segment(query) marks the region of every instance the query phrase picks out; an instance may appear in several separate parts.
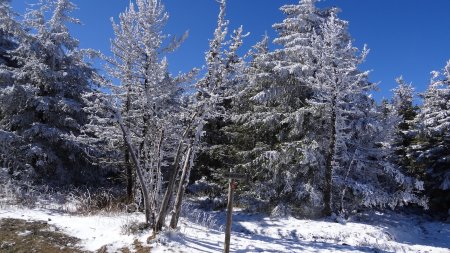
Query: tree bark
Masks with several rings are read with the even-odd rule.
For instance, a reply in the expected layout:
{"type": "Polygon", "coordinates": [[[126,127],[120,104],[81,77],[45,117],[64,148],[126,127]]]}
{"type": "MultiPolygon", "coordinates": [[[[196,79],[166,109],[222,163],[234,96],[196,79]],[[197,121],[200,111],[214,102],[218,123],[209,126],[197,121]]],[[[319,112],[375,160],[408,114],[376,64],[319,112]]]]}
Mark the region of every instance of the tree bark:
{"type": "Polygon", "coordinates": [[[126,169],[127,189],[127,199],[130,204],[133,200],[134,196],[133,192],[134,184],[132,166],[130,160],[130,152],[128,149],[128,147],[125,147],[125,152],[124,150],[125,156],[124,161],[126,169]]]}
{"type": "Polygon", "coordinates": [[[340,207],[341,211],[340,209],[341,214],[345,214],[346,212],[344,204],[344,200],[345,196],[348,186],[347,181],[350,174],[351,169],[353,164],[354,164],[355,160],[358,150],[359,149],[356,149],[353,154],[352,159],[348,167],[344,181],[345,186],[344,187],[341,194],[340,207]]]}
{"type": "MultiPolygon", "coordinates": [[[[125,146],[124,149],[124,160],[126,169],[127,187],[127,194],[128,202],[130,203],[133,201],[134,197],[134,183],[133,172],[131,163],[130,158],[130,152],[127,146],[125,146]]],[[[127,91],[125,105],[125,115],[129,115],[131,108],[131,99],[132,87],[130,83],[128,83],[127,86],[127,91]]],[[[126,126],[129,130],[130,126],[129,121],[127,121],[127,124],[126,126]]],[[[129,69],[131,64],[127,61],[127,69],[129,69]]],[[[129,77],[129,72],[127,72],[127,80],[128,80],[132,79],[129,77]]]]}
{"type": "Polygon", "coordinates": [[[148,224],[150,220],[150,210],[151,212],[150,203],[148,197],[148,192],[147,188],[145,184],[142,170],[141,165],[137,156],[130,137],[128,130],[125,126],[119,113],[117,111],[116,113],[116,117],[122,132],[125,143],[131,155],[131,157],[136,167],[136,170],[141,187],[142,188],[144,204],[145,212],[146,223],[148,224]]]}
{"type": "Polygon", "coordinates": [[[325,173],[324,192],[324,204],[323,215],[328,216],[332,215],[332,181],[333,169],[335,157],[336,133],[337,133],[336,128],[336,115],[337,97],[334,91],[331,103],[331,128],[330,143],[328,149],[326,163],[325,173]]]}
{"type": "Polygon", "coordinates": [[[154,205],[155,207],[156,205],[156,198],[159,194],[160,189],[161,185],[161,176],[160,178],[161,172],[161,161],[162,163],[161,155],[161,151],[165,132],[163,128],[161,131],[160,138],[158,143],[157,154],[157,158],[158,160],[156,169],[154,177],[155,183],[155,187],[153,197],[152,203],[153,201],[154,205]]]}
{"type": "Polygon", "coordinates": [[[154,228],[154,232],[157,233],[161,231],[164,224],[167,213],[168,207],[173,191],[173,189],[178,171],[179,166],[178,165],[180,159],[182,147],[184,142],[184,140],[188,133],[194,120],[197,115],[195,112],[191,119],[182,136],[178,146],[174,163],[173,163],[171,172],[169,176],[169,181],[161,204],[160,209],[158,216],[157,221],[154,228]]]}
{"type": "Polygon", "coordinates": [[[174,208],[174,212],[171,219],[170,226],[172,229],[176,229],[180,214],[182,202],[187,183],[188,183],[189,178],[186,176],[190,174],[189,173],[190,168],[189,163],[192,150],[192,146],[189,146],[188,149],[186,156],[184,165],[182,175],[180,179],[176,198],[174,208]]]}

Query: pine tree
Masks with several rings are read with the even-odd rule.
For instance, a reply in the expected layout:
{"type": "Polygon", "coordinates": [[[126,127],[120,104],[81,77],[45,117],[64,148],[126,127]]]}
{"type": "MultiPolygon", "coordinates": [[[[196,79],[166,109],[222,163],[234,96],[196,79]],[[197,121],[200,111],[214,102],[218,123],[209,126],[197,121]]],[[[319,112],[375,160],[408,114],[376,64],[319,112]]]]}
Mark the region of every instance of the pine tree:
{"type": "Polygon", "coordinates": [[[290,203],[290,207],[295,208],[297,213],[314,216],[309,207],[320,205],[321,199],[317,186],[321,176],[311,171],[309,165],[302,163],[302,157],[309,156],[305,141],[305,130],[311,122],[309,117],[304,110],[307,99],[311,94],[311,90],[305,84],[304,73],[302,72],[303,58],[307,55],[306,46],[312,44],[311,31],[319,27],[321,20],[325,19],[328,14],[328,10],[323,11],[315,8],[314,1],[304,1],[297,5],[287,5],[280,8],[287,16],[283,23],[273,25],[280,36],[273,41],[283,47],[272,52],[268,51],[268,38],[264,37],[262,41],[256,45],[250,54],[252,58],[250,65],[246,72],[248,83],[241,100],[248,101],[238,108],[237,114],[233,117],[236,124],[240,124],[239,130],[242,140],[239,144],[240,167],[246,168],[253,177],[250,193],[256,200],[269,207],[280,206],[290,203]],[[301,207],[292,204],[303,202],[301,207]]]}
{"type": "Polygon", "coordinates": [[[10,54],[9,51],[17,47],[17,38],[23,35],[23,31],[21,26],[15,19],[16,14],[11,10],[10,4],[10,0],[2,0],[0,3],[0,60],[0,64],[6,66],[10,66],[14,64],[10,54]]]}
{"type": "Polygon", "coordinates": [[[182,138],[183,128],[186,121],[180,98],[182,91],[180,84],[190,80],[195,75],[196,70],[184,75],[174,76],[169,74],[166,54],[173,51],[183,42],[187,35],[167,41],[169,36],[163,33],[164,26],[169,16],[160,0],[139,0],[135,3],[130,3],[129,8],[120,14],[118,23],[112,22],[115,36],[111,43],[113,57],[103,57],[107,62],[107,71],[110,79],[119,80],[119,85],[107,80],[99,80],[102,88],[109,92],[96,91],[85,99],[101,102],[100,108],[95,102],[90,102],[90,111],[96,111],[89,128],[110,145],[104,147],[116,163],[124,164],[127,176],[127,191],[130,198],[132,194],[132,186],[136,185],[141,190],[136,193],[137,202],[143,201],[147,224],[155,225],[159,210],[162,204],[163,177],[163,169],[167,169],[170,174],[174,166],[178,168],[181,151],[176,145],[182,138]],[[138,176],[139,184],[134,183],[134,173],[138,176]]]}
{"type": "Polygon", "coordinates": [[[402,76],[396,79],[398,86],[393,90],[394,96],[392,100],[393,110],[395,110],[397,114],[400,118],[397,127],[397,131],[395,145],[396,164],[401,167],[404,172],[413,175],[418,174],[416,173],[413,158],[408,155],[407,150],[412,144],[414,137],[413,121],[418,112],[418,107],[413,105],[413,101],[415,94],[414,87],[410,84],[406,84],[402,76]]]}
{"type": "Polygon", "coordinates": [[[305,108],[312,91],[305,83],[307,70],[312,73],[313,65],[304,65],[304,61],[308,55],[309,46],[313,44],[312,32],[320,28],[321,23],[329,16],[329,10],[321,10],[316,8],[313,1],[303,1],[296,5],[287,5],[280,8],[287,16],[283,23],[275,24],[274,27],[278,32],[280,36],[273,41],[283,47],[272,52],[268,51],[268,39],[266,35],[249,53],[251,60],[243,75],[246,84],[244,90],[239,94],[234,111],[232,136],[235,136],[233,144],[236,161],[235,167],[252,175],[251,182],[243,198],[252,201],[248,205],[258,205],[262,208],[267,207],[282,210],[286,206],[294,209],[297,214],[316,216],[315,210],[321,208],[322,198],[320,188],[320,182],[323,176],[316,172],[313,161],[307,159],[313,157],[313,148],[316,144],[306,142],[306,129],[312,128],[314,123],[305,108]]]}
{"type": "Polygon", "coordinates": [[[390,115],[383,115],[368,94],[375,86],[368,81],[368,72],[363,72],[358,69],[358,65],[364,60],[368,52],[365,48],[359,56],[358,50],[352,45],[352,41],[347,29],[348,23],[337,18],[337,9],[332,9],[329,17],[326,22],[322,24],[321,32],[317,34],[311,51],[310,64],[316,63],[319,67],[308,81],[308,85],[313,89],[313,96],[309,101],[311,113],[322,121],[316,129],[314,139],[320,144],[321,154],[326,154],[319,159],[323,161],[325,166],[324,199],[324,215],[338,210],[339,196],[341,201],[339,208],[341,212],[346,212],[345,202],[346,198],[353,209],[358,206],[388,206],[392,208],[412,202],[421,202],[414,192],[421,189],[421,183],[402,174],[400,170],[392,162],[392,144],[391,139],[397,117],[396,114],[390,115]],[[344,196],[348,193],[349,197],[344,196]]]}
{"type": "Polygon", "coordinates": [[[432,72],[432,78],[429,86],[426,92],[422,95],[423,99],[423,104],[420,111],[414,119],[414,123],[418,134],[415,141],[415,145],[411,145],[410,153],[416,160],[417,169],[422,171],[425,175],[425,183],[426,193],[430,199],[430,205],[431,209],[447,212],[450,207],[450,172],[449,168],[450,154],[450,101],[450,60],[444,69],[442,73],[436,72],[432,72]]]}
{"type": "Polygon", "coordinates": [[[315,1],[305,0],[296,5],[283,6],[282,10],[287,16],[283,23],[273,25],[280,35],[274,41],[283,47],[268,53],[264,42],[256,46],[256,50],[262,53],[255,54],[248,70],[248,84],[244,93],[248,101],[233,118],[242,125],[241,133],[255,132],[243,137],[247,144],[238,148],[241,159],[241,166],[251,171],[252,181],[249,193],[258,199],[265,201],[278,212],[285,212],[290,209],[300,215],[317,216],[321,210],[327,215],[340,210],[344,213],[363,206],[388,206],[393,207],[410,202],[420,202],[415,193],[420,187],[420,183],[403,175],[392,163],[392,143],[380,133],[392,133],[396,116],[382,113],[368,93],[375,87],[368,80],[368,72],[359,71],[358,66],[365,58],[368,51],[364,49],[359,55],[347,30],[348,23],[337,18],[338,8],[320,10],[315,5],[315,1]]]}
{"type": "Polygon", "coordinates": [[[20,23],[15,20],[16,14],[12,11],[9,0],[2,0],[0,3],[0,164],[10,169],[11,174],[14,168],[22,168],[25,163],[21,158],[21,150],[13,148],[20,146],[22,141],[21,137],[7,130],[5,126],[8,124],[7,119],[8,110],[14,110],[13,96],[10,96],[9,91],[14,84],[13,72],[15,68],[19,67],[17,62],[13,59],[13,52],[24,39],[25,33],[20,23]]]}
{"type": "Polygon", "coordinates": [[[2,129],[19,136],[23,139],[23,146],[14,148],[23,152],[23,167],[33,168],[39,178],[53,178],[62,184],[68,182],[82,183],[90,177],[86,175],[97,173],[91,167],[85,152],[89,147],[75,138],[81,133],[81,128],[86,122],[87,116],[83,110],[84,104],[82,98],[82,94],[90,89],[91,78],[94,71],[83,59],[84,55],[83,51],[78,49],[78,41],[70,36],[66,23],[80,23],[69,15],[76,6],[66,0],[41,2],[37,8],[27,13],[24,23],[25,28],[32,32],[23,36],[17,48],[11,52],[18,66],[13,71],[13,82],[3,90],[2,95],[3,104],[7,107],[3,112],[2,129]],[[8,99],[14,97],[14,103],[8,99]]]}
{"type": "Polygon", "coordinates": [[[237,51],[243,45],[243,38],[247,37],[243,32],[242,26],[235,30],[228,40],[228,20],[225,19],[226,1],[221,1],[220,12],[218,18],[218,24],[213,38],[210,42],[210,47],[206,54],[205,59],[208,71],[205,75],[196,85],[199,91],[197,103],[202,106],[202,119],[204,126],[202,126],[204,133],[201,139],[201,149],[199,153],[196,165],[199,171],[204,176],[212,176],[216,178],[223,178],[222,174],[229,171],[233,166],[233,158],[230,152],[232,148],[230,144],[232,142],[227,129],[231,122],[235,97],[243,88],[243,83],[241,78],[245,63],[243,58],[238,55],[237,51]]]}

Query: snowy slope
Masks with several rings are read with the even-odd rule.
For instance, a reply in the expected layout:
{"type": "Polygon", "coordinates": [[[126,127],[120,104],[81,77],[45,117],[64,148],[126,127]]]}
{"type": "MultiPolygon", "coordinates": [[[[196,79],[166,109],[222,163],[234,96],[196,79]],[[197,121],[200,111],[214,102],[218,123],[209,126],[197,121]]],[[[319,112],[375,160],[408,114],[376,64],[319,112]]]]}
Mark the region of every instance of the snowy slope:
{"type": "MultiPolygon", "coordinates": [[[[392,212],[381,213],[371,212],[356,216],[345,225],[325,220],[304,220],[292,218],[271,218],[260,215],[248,214],[239,211],[235,213],[232,238],[232,252],[450,252],[450,224],[428,220],[417,216],[397,214],[392,212]]],[[[135,235],[123,235],[123,226],[133,221],[143,221],[143,215],[139,214],[98,215],[90,216],[75,216],[43,209],[24,209],[8,207],[3,207],[0,211],[0,218],[15,218],[29,220],[45,220],[51,224],[59,227],[66,233],[82,240],[81,247],[93,251],[98,249],[104,245],[108,245],[109,252],[113,252],[122,247],[131,245],[135,239],[140,240],[144,245],[151,232],[135,235]]],[[[203,213],[203,219],[185,218],[181,220],[179,231],[165,232],[151,243],[152,252],[221,252],[223,247],[223,221],[225,216],[223,212],[203,213]]]]}

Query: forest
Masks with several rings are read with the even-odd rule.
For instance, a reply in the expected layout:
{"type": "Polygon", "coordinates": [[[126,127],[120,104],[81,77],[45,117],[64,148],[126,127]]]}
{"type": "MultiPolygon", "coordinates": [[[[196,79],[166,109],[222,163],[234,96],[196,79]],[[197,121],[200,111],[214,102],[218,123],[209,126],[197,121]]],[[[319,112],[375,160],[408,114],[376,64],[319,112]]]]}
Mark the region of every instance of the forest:
{"type": "Polygon", "coordinates": [[[15,200],[27,204],[57,193],[82,199],[89,195],[89,209],[114,209],[144,213],[145,225],[156,233],[177,227],[187,202],[195,200],[204,208],[221,211],[226,207],[228,186],[236,188],[235,205],[247,212],[310,219],[332,218],[344,221],[361,212],[389,210],[409,210],[445,221],[450,213],[450,61],[442,64],[443,68],[432,72],[426,92],[420,93],[402,77],[397,78],[393,97],[378,102],[371,94],[380,87],[369,80],[370,72],[359,67],[370,56],[368,47],[357,48],[348,30],[349,22],[341,19],[337,7],[319,8],[315,0],[301,0],[295,5],[279,5],[285,18],[272,26],[279,36],[272,38],[265,36],[247,52],[242,53],[242,47],[248,34],[242,26],[230,31],[226,0],[219,0],[217,6],[217,25],[204,55],[204,65],[185,73],[170,73],[167,56],[189,39],[188,33],[175,36],[166,34],[164,28],[169,17],[161,0],[135,0],[117,17],[113,17],[111,28],[114,32],[109,53],[80,48],[78,40],[71,35],[68,26],[82,22],[71,14],[77,6],[69,0],[40,0],[22,16],[13,11],[9,0],[0,0],[0,166],[1,198],[9,191],[15,200]],[[245,175],[245,180],[235,182],[225,177],[231,173],[245,175]]]}

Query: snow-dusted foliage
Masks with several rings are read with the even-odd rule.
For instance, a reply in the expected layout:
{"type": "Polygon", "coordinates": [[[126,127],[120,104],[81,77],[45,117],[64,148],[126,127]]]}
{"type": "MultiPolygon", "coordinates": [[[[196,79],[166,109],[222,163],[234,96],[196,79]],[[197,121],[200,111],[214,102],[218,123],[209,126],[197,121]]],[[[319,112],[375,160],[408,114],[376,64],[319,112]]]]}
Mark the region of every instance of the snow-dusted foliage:
{"type": "MultiPolygon", "coordinates": [[[[301,58],[302,52],[296,49],[294,36],[306,36],[303,31],[298,31],[294,28],[296,21],[295,14],[309,12],[297,6],[283,6],[283,10],[290,17],[285,21],[289,24],[278,24],[274,25],[281,36],[274,41],[284,47],[269,53],[269,40],[267,36],[263,37],[262,41],[256,44],[248,54],[251,60],[240,78],[245,87],[238,95],[234,101],[232,123],[226,130],[232,146],[226,150],[234,159],[234,166],[235,170],[248,173],[251,177],[251,182],[246,193],[272,206],[278,206],[280,201],[294,203],[295,194],[299,188],[308,189],[308,196],[301,196],[302,201],[312,200],[308,204],[299,208],[306,208],[315,205],[320,205],[321,199],[321,193],[314,188],[318,184],[313,184],[309,182],[314,175],[305,176],[300,169],[300,159],[302,155],[302,139],[304,135],[303,128],[307,125],[302,109],[306,103],[306,99],[310,91],[304,84],[302,77],[295,67],[301,64],[301,58]],[[292,43],[287,42],[290,36],[292,43]]],[[[314,215],[308,210],[301,210],[300,212],[314,215]]],[[[326,15],[319,11],[321,15],[326,15]]]]}
{"type": "Polygon", "coordinates": [[[410,153],[416,160],[416,165],[420,171],[426,175],[426,183],[427,193],[430,198],[430,203],[431,207],[445,211],[449,210],[450,196],[450,100],[450,60],[441,73],[434,71],[432,77],[430,84],[426,92],[422,94],[423,100],[423,104],[420,111],[414,120],[417,136],[414,145],[411,146],[410,153]]]}
{"type": "Polygon", "coordinates": [[[396,79],[398,86],[393,90],[394,94],[392,101],[392,109],[395,110],[399,118],[399,121],[397,125],[397,133],[394,145],[395,151],[395,157],[394,162],[401,167],[404,172],[418,176],[419,173],[416,169],[413,158],[407,154],[407,150],[412,144],[414,137],[413,121],[418,111],[418,107],[414,105],[413,101],[415,95],[415,91],[412,85],[405,82],[402,76],[396,79]]]}
{"type": "Polygon", "coordinates": [[[352,45],[352,40],[348,32],[348,22],[341,20],[337,17],[338,9],[330,9],[329,16],[325,22],[321,24],[320,29],[312,32],[313,41],[312,45],[306,49],[310,56],[303,61],[309,66],[314,66],[312,75],[307,75],[306,85],[312,89],[313,95],[308,101],[308,110],[316,120],[316,127],[310,130],[307,138],[320,144],[315,161],[320,161],[317,168],[324,168],[325,181],[323,189],[324,199],[324,213],[329,214],[339,208],[342,212],[346,211],[346,202],[354,208],[360,205],[367,206],[388,206],[392,208],[411,202],[421,202],[414,194],[415,190],[421,190],[421,183],[406,177],[391,163],[392,149],[392,138],[395,131],[396,115],[382,115],[369,95],[374,85],[368,81],[368,72],[361,72],[357,66],[364,60],[368,50],[364,49],[358,56],[358,49],[352,45]]]}
{"type": "MultiPolygon", "coordinates": [[[[19,23],[15,19],[15,15],[11,9],[10,5],[10,1],[2,0],[0,3],[0,97],[0,101],[3,106],[0,106],[0,122],[4,122],[4,118],[6,117],[6,112],[4,112],[7,108],[6,103],[6,98],[2,95],[5,89],[13,85],[13,76],[12,69],[18,65],[12,60],[12,51],[17,47],[17,43],[19,43],[24,31],[19,23]]],[[[22,161],[18,162],[16,158],[19,158],[20,151],[13,148],[18,146],[18,142],[22,141],[21,137],[8,131],[4,131],[2,126],[0,129],[0,166],[6,167],[11,169],[23,165],[22,161]]]]}
{"type": "Polygon", "coordinates": [[[196,136],[201,136],[201,145],[196,163],[197,170],[197,175],[207,175],[222,180],[224,172],[235,171],[234,164],[234,158],[230,154],[230,150],[234,148],[233,144],[234,138],[231,137],[229,129],[235,109],[234,108],[247,101],[239,100],[239,95],[245,87],[245,79],[242,74],[245,70],[245,60],[237,53],[243,43],[243,39],[248,35],[243,32],[243,27],[241,26],[235,30],[229,36],[229,21],[225,18],[226,10],[226,0],[220,1],[220,9],[217,26],[205,57],[207,71],[203,77],[196,83],[197,93],[194,99],[195,106],[200,113],[197,123],[196,136]]]}
{"type": "Polygon", "coordinates": [[[83,93],[89,90],[93,69],[83,61],[83,51],[78,49],[78,41],[71,36],[66,25],[70,23],[80,23],[77,19],[70,17],[70,13],[75,7],[72,3],[66,0],[43,1],[25,15],[24,29],[31,32],[25,33],[20,31],[18,26],[12,27],[13,23],[2,23],[2,28],[10,26],[9,32],[21,36],[16,39],[17,45],[14,49],[9,51],[10,57],[14,62],[13,66],[9,67],[1,65],[2,76],[7,71],[9,77],[7,83],[2,82],[0,94],[0,116],[2,130],[21,138],[21,145],[13,148],[21,151],[20,156],[23,162],[21,167],[34,169],[38,176],[44,178],[48,177],[59,180],[59,183],[72,182],[81,183],[89,178],[82,174],[92,172],[84,169],[89,163],[85,153],[86,146],[76,138],[80,133],[80,129],[86,122],[86,115],[83,110],[84,104],[81,97],[83,93]]]}
{"type": "MultiPolygon", "coordinates": [[[[21,26],[15,19],[15,13],[11,9],[9,0],[1,0],[0,3],[0,65],[7,65],[11,66],[13,63],[9,51],[17,47],[18,37],[22,36],[24,31],[23,31],[21,26]]],[[[2,80],[1,83],[6,82],[6,80],[2,80]]]]}
{"type": "Polygon", "coordinates": [[[134,175],[138,174],[139,182],[136,186],[149,189],[135,193],[138,202],[141,197],[148,204],[146,207],[148,223],[155,221],[161,200],[163,169],[168,167],[169,160],[176,151],[175,143],[179,140],[183,130],[184,113],[180,103],[181,88],[180,83],[185,82],[193,76],[195,72],[174,77],[169,74],[166,54],[175,50],[186,37],[174,38],[169,42],[165,41],[170,37],[162,32],[168,16],[160,0],[139,0],[131,4],[124,12],[120,14],[118,23],[113,21],[114,37],[111,42],[112,57],[103,57],[108,63],[106,67],[111,80],[119,80],[119,84],[113,84],[109,81],[101,80],[103,89],[87,96],[87,100],[98,101],[91,104],[90,110],[96,114],[91,120],[90,129],[104,140],[100,145],[109,144],[106,148],[116,164],[123,164],[126,170],[129,196],[131,198],[134,182],[134,175]],[[137,157],[139,161],[132,161],[133,152],[137,157]],[[103,103],[103,107],[98,107],[97,102],[103,103]]]}
{"type": "Polygon", "coordinates": [[[344,212],[363,206],[388,206],[393,207],[410,202],[421,202],[413,193],[421,188],[421,183],[404,176],[392,162],[392,143],[390,138],[394,137],[395,124],[398,117],[394,114],[384,114],[368,94],[375,86],[368,81],[368,72],[359,71],[358,66],[364,60],[368,50],[364,49],[360,54],[352,44],[352,40],[347,30],[348,23],[337,17],[338,9],[318,9],[313,1],[305,0],[296,5],[287,5],[280,8],[287,16],[283,22],[274,25],[280,36],[273,41],[283,47],[272,52],[268,52],[266,36],[249,54],[252,59],[245,72],[247,85],[239,98],[245,102],[238,106],[233,117],[235,144],[238,163],[236,167],[244,168],[253,176],[249,192],[254,196],[267,201],[271,206],[285,206],[282,202],[289,203],[293,211],[303,215],[318,216],[322,210],[326,215],[339,210],[344,212]]]}
{"type": "Polygon", "coordinates": [[[0,161],[17,179],[35,174],[40,180],[50,176],[62,183],[71,182],[83,183],[98,171],[93,168],[113,169],[113,177],[126,182],[129,202],[144,204],[146,220],[158,233],[163,227],[170,210],[174,205],[171,227],[176,229],[183,198],[191,173],[198,179],[205,178],[221,185],[225,181],[224,172],[246,173],[248,180],[238,187],[239,203],[257,206],[252,209],[270,210],[273,215],[291,215],[320,216],[340,212],[345,215],[354,210],[366,207],[395,207],[410,203],[427,204],[416,194],[424,188],[418,179],[425,175],[433,196],[445,196],[447,203],[450,184],[448,136],[449,132],[450,61],[442,73],[434,72],[432,82],[424,97],[424,105],[419,114],[413,104],[414,89],[400,78],[391,102],[377,103],[369,94],[377,87],[369,79],[369,72],[359,70],[369,50],[356,48],[348,31],[348,22],[338,18],[339,8],[317,8],[317,0],[301,0],[296,4],[281,6],[286,19],[272,26],[279,35],[273,41],[277,46],[272,50],[267,34],[244,55],[240,55],[244,39],[247,35],[241,26],[231,32],[226,17],[226,0],[219,0],[220,8],[217,25],[205,56],[205,66],[202,77],[193,82],[198,70],[179,76],[171,75],[166,55],[180,46],[187,36],[171,37],[164,31],[168,15],[161,0],[133,0],[112,24],[114,34],[109,55],[78,49],[78,41],[70,35],[67,24],[78,24],[79,20],[69,15],[76,7],[68,0],[40,0],[33,10],[27,13],[23,22],[17,22],[7,0],[0,0],[0,161]],[[105,76],[98,73],[85,60],[86,56],[99,56],[104,62],[105,76]],[[175,189],[177,196],[172,206],[175,189]]]}
{"type": "MultiPolygon", "coordinates": [[[[226,11],[226,0],[220,2],[220,10],[217,25],[212,38],[209,43],[209,48],[205,55],[205,65],[206,72],[202,78],[196,82],[195,86],[197,91],[193,99],[194,109],[200,113],[196,123],[196,131],[195,135],[202,138],[202,155],[206,152],[210,152],[212,142],[217,138],[221,139],[220,144],[226,144],[225,140],[216,135],[216,132],[212,132],[217,124],[222,124],[228,120],[230,104],[239,84],[236,81],[238,66],[243,63],[241,58],[237,54],[237,50],[242,46],[242,40],[245,35],[241,26],[231,35],[231,39],[228,39],[228,25],[229,21],[225,19],[226,11]]],[[[202,161],[199,166],[203,166],[202,161]]]]}

